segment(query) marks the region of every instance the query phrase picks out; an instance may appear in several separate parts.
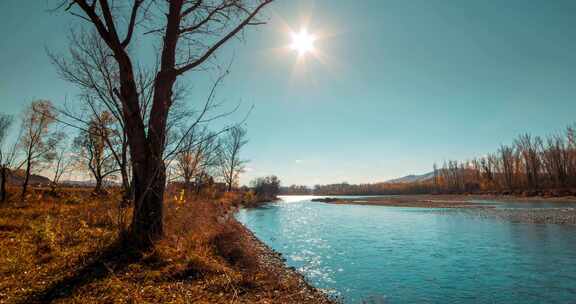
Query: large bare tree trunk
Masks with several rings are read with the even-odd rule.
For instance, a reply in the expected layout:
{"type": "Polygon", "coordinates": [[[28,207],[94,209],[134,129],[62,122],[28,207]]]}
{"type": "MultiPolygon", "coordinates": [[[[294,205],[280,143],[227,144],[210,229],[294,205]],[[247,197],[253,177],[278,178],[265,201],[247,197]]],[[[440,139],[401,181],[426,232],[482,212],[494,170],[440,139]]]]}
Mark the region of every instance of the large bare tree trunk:
{"type": "Polygon", "coordinates": [[[135,191],[135,202],[131,232],[131,239],[140,247],[146,248],[152,246],[154,242],[163,236],[163,203],[166,180],[166,172],[163,155],[166,133],[166,121],[172,101],[172,88],[176,78],[174,74],[160,72],[157,76],[153,106],[149,122],[147,142],[145,140],[140,146],[137,141],[132,143],[131,147],[135,177],[135,182],[133,186],[135,191]]]}
{"type": "Polygon", "coordinates": [[[130,230],[131,236],[131,241],[140,248],[146,248],[152,246],[155,241],[161,238],[163,234],[163,227],[162,223],[163,213],[163,198],[165,187],[166,176],[163,164],[156,163],[151,159],[148,169],[135,175],[134,183],[135,203],[133,214],[133,219],[130,230]]]}

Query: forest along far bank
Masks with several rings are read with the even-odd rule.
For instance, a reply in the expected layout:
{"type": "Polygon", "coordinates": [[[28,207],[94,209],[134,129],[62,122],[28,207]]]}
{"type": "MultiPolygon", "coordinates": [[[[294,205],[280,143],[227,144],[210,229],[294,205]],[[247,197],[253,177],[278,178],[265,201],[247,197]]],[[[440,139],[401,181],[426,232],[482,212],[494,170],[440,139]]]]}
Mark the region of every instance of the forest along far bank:
{"type": "Polygon", "coordinates": [[[402,195],[425,194],[429,195],[452,194],[481,195],[496,196],[500,199],[533,197],[549,199],[564,198],[571,201],[576,195],[576,124],[572,124],[561,131],[544,137],[527,134],[520,135],[508,145],[502,145],[493,153],[477,152],[486,156],[460,161],[453,160],[444,162],[441,167],[434,163],[430,172],[419,175],[411,175],[383,182],[358,184],[353,184],[345,182],[332,184],[316,185],[312,187],[301,185],[293,185],[281,188],[281,195],[319,195],[326,196],[349,195],[402,195]]]}

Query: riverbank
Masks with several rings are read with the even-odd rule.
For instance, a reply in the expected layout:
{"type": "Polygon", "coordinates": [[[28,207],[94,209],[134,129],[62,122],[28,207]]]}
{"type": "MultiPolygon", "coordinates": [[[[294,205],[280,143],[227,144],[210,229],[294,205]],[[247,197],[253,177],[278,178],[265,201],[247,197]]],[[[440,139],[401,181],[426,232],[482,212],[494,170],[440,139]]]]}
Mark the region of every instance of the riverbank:
{"type": "Polygon", "coordinates": [[[334,204],[369,205],[426,208],[491,208],[494,206],[486,205],[479,205],[473,201],[490,201],[494,200],[499,201],[530,202],[557,202],[576,203],[576,197],[572,196],[562,197],[529,197],[501,195],[479,195],[441,194],[437,195],[425,194],[420,195],[405,195],[373,197],[374,196],[349,198],[337,198],[331,197],[312,199],[312,201],[334,204]]]}
{"type": "Polygon", "coordinates": [[[332,204],[349,205],[368,205],[381,206],[404,207],[431,208],[483,208],[483,206],[479,206],[465,200],[451,199],[445,199],[431,198],[427,196],[423,197],[407,196],[393,196],[389,197],[369,197],[347,198],[324,198],[312,199],[312,201],[332,204]]]}
{"type": "Polygon", "coordinates": [[[567,204],[576,203],[576,198],[572,197],[555,197],[549,198],[535,197],[500,196],[496,195],[404,195],[400,196],[380,197],[336,198],[326,198],[312,199],[312,201],[342,205],[358,205],[398,207],[428,208],[447,209],[459,209],[467,215],[479,218],[494,218],[518,223],[541,224],[576,225],[576,208],[496,208],[496,204],[484,203],[481,201],[515,202],[513,203],[552,203],[567,204]]]}
{"type": "Polygon", "coordinates": [[[119,209],[116,203],[119,198],[114,196],[103,198],[78,193],[65,193],[59,197],[40,195],[25,206],[0,206],[0,303],[42,303],[54,301],[60,303],[99,303],[103,302],[130,303],[333,303],[325,294],[307,284],[301,275],[284,265],[282,258],[254,237],[251,232],[235,220],[233,216],[238,197],[226,196],[217,200],[168,200],[165,210],[165,237],[152,252],[136,252],[118,238],[118,233],[129,221],[131,209],[119,209]]]}

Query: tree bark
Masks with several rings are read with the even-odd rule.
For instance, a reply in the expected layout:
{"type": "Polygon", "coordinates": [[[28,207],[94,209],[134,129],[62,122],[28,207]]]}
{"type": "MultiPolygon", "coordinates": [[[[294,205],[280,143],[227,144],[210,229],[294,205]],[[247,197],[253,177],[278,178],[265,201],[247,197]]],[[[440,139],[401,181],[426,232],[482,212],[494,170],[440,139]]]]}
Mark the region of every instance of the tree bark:
{"type": "Polygon", "coordinates": [[[4,166],[2,166],[0,170],[1,170],[0,174],[1,174],[0,194],[0,200],[1,202],[5,202],[7,199],[6,185],[7,183],[7,168],[4,166]]]}
{"type": "Polygon", "coordinates": [[[97,177],[95,187],[93,191],[95,194],[99,194],[103,193],[102,179],[98,178],[97,177]]]}
{"type": "Polygon", "coordinates": [[[166,179],[166,171],[163,156],[166,132],[166,121],[172,101],[172,87],[176,78],[174,74],[160,71],[157,76],[154,95],[154,100],[148,127],[148,139],[139,144],[133,142],[130,148],[133,161],[133,170],[135,178],[134,188],[135,192],[135,202],[131,232],[131,239],[139,248],[148,248],[153,246],[154,242],[160,239],[163,235],[163,202],[166,179]]]}
{"type": "Polygon", "coordinates": [[[20,196],[21,202],[24,202],[27,191],[28,186],[30,177],[31,164],[31,160],[29,159],[28,158],[25,174],[25,178],[22,186],[21,197],[20,196]]]}
{"type": "Polygon", "coordinates": [[[165,188],[166,175],[164,165],[162,159],[154,159],[154,157],[150,157],[148,166],[140,168],[135,168],[134,181],[133,188],[135,196],[135,204],[133,212],[133,219],[130,230],[131,234],[131,241],[138,247],[143,249],[152,247],[155,241],[160,239],[163,234],[163,199],[165,188]]]}

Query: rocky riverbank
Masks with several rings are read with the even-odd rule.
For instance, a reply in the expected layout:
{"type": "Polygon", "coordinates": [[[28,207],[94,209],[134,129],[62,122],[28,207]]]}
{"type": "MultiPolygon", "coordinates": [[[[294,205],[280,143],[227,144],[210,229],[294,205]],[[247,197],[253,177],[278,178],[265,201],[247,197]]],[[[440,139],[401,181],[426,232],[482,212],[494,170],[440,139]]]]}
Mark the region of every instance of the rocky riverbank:
{"type": "Polygon", "coordinates": [[[493,218],[520,223],[543,224],[576,225],[576,208],[496,208],[498,205],[482,203],[479,201],[494,201],[524,203],[536,203],[540,202],[545,203],[572,203],[576,202],[576,198],[572,197],[558,197],[554,198],[534,197],[502,196],[492,195],[407,195],[403,196],[375,197],[353,198],[322,198],[314,199],[311,201],[322,202],[332,204],[367,205],[398,207],[431,208],[448,209],[457,208],[468,215],[481,218],[493,218]]]}
{"type": "Polygon", "coordinates": [[[292,285],[291,291],[287,292],[279,290],[275,293],[283,293],[278,297],[284,300],[277,303],[300,303],[321,304],[338,303],[320,290],[311,286],[300,273],[293,268],[286,265],[285,260],[280,253],[276,252],[258,239],[251,231],[244,227],[242,234],[245,239],[251,244],[252,248],[258,255],[259,264],[264,268],[278,275],[278,284],[281,286],[287,282],[292,285]],[[292,298],[295,302],[285,302],[292,298]]]}
{"type": "Polygon", "coordinates": [[[484,218],[495,218],[516,223],[539,224],[575,225],[576,225],[576,209],[572,208],[551,208],[527,209],[515,208],[497,209],[491,208],[493,209],[471,210],[462,211],[471,217],[484,218]]]}

